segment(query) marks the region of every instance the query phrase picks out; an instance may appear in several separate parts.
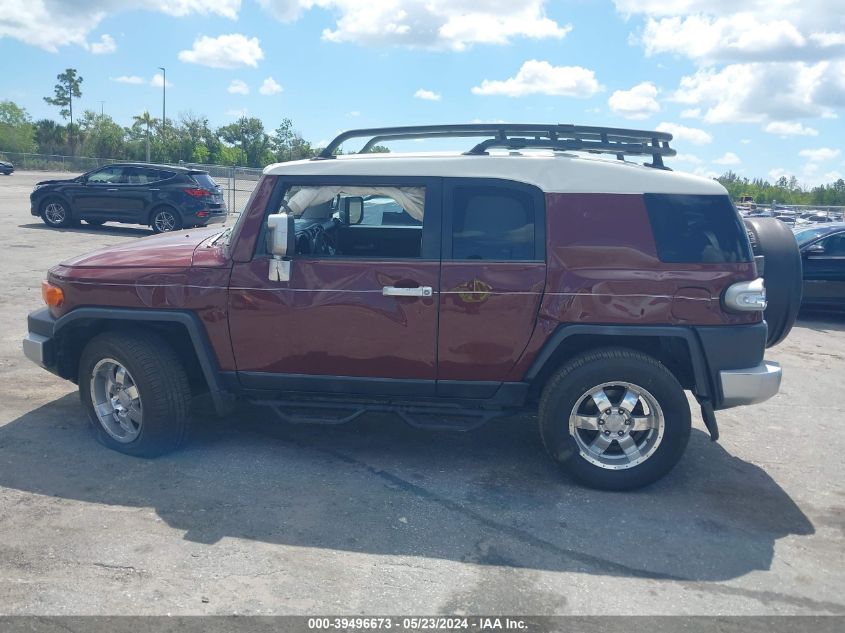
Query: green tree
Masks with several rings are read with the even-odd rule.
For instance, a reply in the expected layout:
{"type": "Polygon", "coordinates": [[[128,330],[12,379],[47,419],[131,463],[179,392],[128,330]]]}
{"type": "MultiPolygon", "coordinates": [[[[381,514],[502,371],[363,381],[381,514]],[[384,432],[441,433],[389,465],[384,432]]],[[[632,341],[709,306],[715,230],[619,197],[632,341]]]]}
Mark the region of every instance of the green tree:
{"type": "Polygon", "coordinates": [[[119,125],[108,115],[102,115],[88,109],[79,120],[79,127],[82,137],[82,146],[84,155],[92,156],[100,158],[122,158],[126,154],[125,129],[119,125]]]}
{"type": "Polygon", "coordinates": [[[279,126],[275,131],[271,139],[271,149],[276,161],[281,162],[311,158],[316,154],[316,151],[309,142],[303,139],[299,132],[293,129],[293,122],[288,118],[284,118],[279,126]]]}
{"type": "Polygon", "coordinates": [[[35,147],[33,135],[34,129],[27,111],[11,101],[0,101],[0,149],[12,152],[32,152],[35,147]]]}
{"type": "Polygon", "coordinates": [[[54,97],[44,97],[45,102],[60,108],[60,115],[63,118],[69,118],[70,123],[67,129],[69,134],[71,149],[72,154],[74,149],[73,134],[73,98],[81,98],[82,94],[80,88],[83,78],[77,75],[76,69],[69,68],[57,76],[58,83],[54,87],[54,97]]]}
{"type": "Polygon", "coordinates": [[[67,136],[65,128],[51,119],[40,119],[34,123],[34,137],[38,152],[44,154],[58,154],[64,152],[65,148],[67,136]]]}
{"type": "Polygon", "coordinates": [[[274,157],[270,151],[270,137],[266,134],[262,121],[255,117],[241,117],[237,122],[218,128],[218,134],[222,141],[230,145],[239,147],[246,158],[247,165],[251,167],[260,167],[272,161],[274,157]]]}
{"type": "Polygon", "coordinates": [[[137,124],[146,128],[145,136],[146,162],[150,162],[150,136],[151,128],[158,124],[158,119],[153,118],[148,111],[145,110],[141,115],[133,116],[133,121],[137,124]]]}

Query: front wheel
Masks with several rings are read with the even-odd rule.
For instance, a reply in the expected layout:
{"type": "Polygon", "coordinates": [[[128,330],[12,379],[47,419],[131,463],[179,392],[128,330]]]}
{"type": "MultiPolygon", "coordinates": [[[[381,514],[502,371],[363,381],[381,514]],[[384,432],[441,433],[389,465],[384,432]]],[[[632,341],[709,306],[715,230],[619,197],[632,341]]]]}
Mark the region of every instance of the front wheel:
{"type": "Polygon", "coordinates": [[[547,451],[564,470],[586,486],[607,490],[630,490],[650,484],[667,474],[681,458],[688,442],[691,428],[690,410],[682,387],[665,366],[654,358],[634,350],[607,349],[585,354],[570,361],[549,381],[542,395],[539,410],[540,433],[547,451]]]}
{"type": "Polygon", "coordinates": [[[142,457],[155,457],[172,451],[180,447],[186,439],[191,392],[187,375],[175,352],[163,339],[151,332],[139,331],[106,332],[91,340],[85,348],[80,359],[78,379],[81,400],[87,410],[91,425],[98,440],[108,447],[126,454],[142,457]]]}
{"type": "Polygon", "coordinates": [[[165,207],[160,207],[154,211],[150,223],[152,230],[156,233],[171,232],[182,228],[182,223],[178,213],[173,209],[165,207]]]}
{"type": "Polygon", "coordinates": [[[53,228],[61,228],[69,226],[72,223],[70,210],[67,204],[59,198],[52,197],[45,199],[41,206],[41,216],[43,221],[49,226],[53,228]]]}

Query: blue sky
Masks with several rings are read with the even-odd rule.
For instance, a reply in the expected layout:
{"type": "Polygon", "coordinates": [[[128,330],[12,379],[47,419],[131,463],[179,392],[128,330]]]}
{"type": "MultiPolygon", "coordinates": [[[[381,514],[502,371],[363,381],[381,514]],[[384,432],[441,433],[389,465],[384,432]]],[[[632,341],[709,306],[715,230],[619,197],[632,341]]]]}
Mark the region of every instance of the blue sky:
{"type": "Polygon", "coordinates": [[[57,72],[74,66],[84,78],[80,109],[103,109],[125,126],[144,108],[161,115],[161,86],[153,80],[159,66],[167,67],[167,116],[189,111],[207,116],[213,125],[227,124],[242,113],[261,118],[270,131],[286,116],[306,138],[317,144],[350,127],[475,121],[553,122],[663,129],[674,132],[680,157],[669,162],[676,169],[713,175],[731,169],[749,177],[793,175],[809,186],[845,175],[845,13],[839,0],[197,0],[0,0],[0,98],[18,101],[35,118],[58,115],[41,97],[51,94],[57,72]]]}

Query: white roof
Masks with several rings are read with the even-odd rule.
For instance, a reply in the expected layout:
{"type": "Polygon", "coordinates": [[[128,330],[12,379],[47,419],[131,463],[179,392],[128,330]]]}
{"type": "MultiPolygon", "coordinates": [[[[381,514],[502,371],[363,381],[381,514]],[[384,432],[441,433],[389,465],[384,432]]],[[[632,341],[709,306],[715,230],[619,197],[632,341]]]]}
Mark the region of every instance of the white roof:
{"type": "Polygon", "coordinates": [[[512,180],[537,186],[544,192],[567,193],[602,193],[726,194],[724,187],[714,180],[686,173],[656,169],[628,162],[558,153],[512,153],[471,156],[454,153],[398,154],[360,154],[342,155],[333,159],[297,161],[268,165],[263,174],[291,176],[411,176],[497,178],[512,180]]]}

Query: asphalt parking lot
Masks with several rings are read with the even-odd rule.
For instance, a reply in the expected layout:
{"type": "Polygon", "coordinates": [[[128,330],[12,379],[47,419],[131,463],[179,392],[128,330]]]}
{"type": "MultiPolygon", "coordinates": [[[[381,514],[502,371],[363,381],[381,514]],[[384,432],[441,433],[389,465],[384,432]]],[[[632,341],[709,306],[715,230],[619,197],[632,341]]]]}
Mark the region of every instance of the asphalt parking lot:
{"type": "Polygon", "coordinates": [[[0,178],[0,527],[0,614],[316,614],[501,613],[524,614],[845,614],[845,404],[840,400],[845,372],[845,318],[805,314],[787,341],[768,353],[785,366],[781,394],[760,406],[720,412],[721,441],[711,444],[697,411],[686,458],[667,478],[645,490],[620,495],[586,490],[563,477],[545,457],[532,418],[502,420],[467,434],[414,430],[389,417],[369,417],[341,428],[287,426],[275,421],[270,410],[244,408],[222,421],[197,412],[189,445],[181,452],[152,461],[134,459],[102,448],[89,434],[74,386],[32,365],[19,351],[28,312],[41,306],[39,283],[50,266],[75,254],[148,236],[146,228],[115,225],[52,230],[29,214],[28,195],[34,182],[50,176],[24,172],[0,178]]]}

